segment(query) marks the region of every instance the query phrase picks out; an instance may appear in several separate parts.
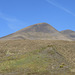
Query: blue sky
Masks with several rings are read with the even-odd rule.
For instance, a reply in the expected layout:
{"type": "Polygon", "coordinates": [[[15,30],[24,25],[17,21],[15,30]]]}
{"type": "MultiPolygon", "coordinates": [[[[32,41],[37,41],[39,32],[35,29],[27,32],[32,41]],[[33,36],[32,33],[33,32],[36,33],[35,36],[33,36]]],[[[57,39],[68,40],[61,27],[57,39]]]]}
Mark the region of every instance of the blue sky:
{"type": "Polygon", "coordinates": [[[45,22],[48,23],[58,30],[60,31],[63,30],[70,29],[74,31],[75,31],[75,0],[0,0],[0,37],[2,37],[9,34],[13,33],[21,29],[34,24],[39,23],[45,22]]]}

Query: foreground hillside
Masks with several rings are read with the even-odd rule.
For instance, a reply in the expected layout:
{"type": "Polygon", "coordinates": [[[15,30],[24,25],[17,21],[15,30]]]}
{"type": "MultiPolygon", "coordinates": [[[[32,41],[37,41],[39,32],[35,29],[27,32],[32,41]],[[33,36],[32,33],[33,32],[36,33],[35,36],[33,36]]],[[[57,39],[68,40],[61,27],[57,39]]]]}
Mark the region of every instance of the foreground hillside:
{"type": "Polygon", "coordinates": [[[42,40],[10,40],[6,41],[0,41],[0,75],[75,75],[75,42],[67,41],[58,41],[42,40]]]}

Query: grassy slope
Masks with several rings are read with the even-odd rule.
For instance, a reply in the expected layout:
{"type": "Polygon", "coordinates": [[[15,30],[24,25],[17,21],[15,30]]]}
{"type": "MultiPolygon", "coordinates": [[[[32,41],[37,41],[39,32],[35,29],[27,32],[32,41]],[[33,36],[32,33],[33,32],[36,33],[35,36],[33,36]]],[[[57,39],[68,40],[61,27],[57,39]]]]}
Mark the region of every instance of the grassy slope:
{"type": "MultiPolygon", "coordinates": [[[[75,68],[71,66],[74,65],[74,62],[70,62],[73,61],[75,60],[70,58],[72,58],[72,57],[74,58],[74,55],[72,52],[68,52],[71,50],[73,51],[75,49],[74,44],[75,46],[75,42],[61,41],[51,41],[47,40],[47,41],[42,40],[44,41],[37,40],[33,41],[29,40],[18,40],[14,41],[1,41],[0,44],[0,53],[1,51],[0,56],[1,54],[0,59],[0,71],[1,75],[3,73],[6,75],[51,75],[49,74],[54,75],[71,75],[71,68],[75,68]],[[67,58],[68,56],[69,58],[67,58]],[[71,55],[68,55],[69,54],[71,55]]],[[[72,74],[74,75],[74,73],[72,74]]]]}

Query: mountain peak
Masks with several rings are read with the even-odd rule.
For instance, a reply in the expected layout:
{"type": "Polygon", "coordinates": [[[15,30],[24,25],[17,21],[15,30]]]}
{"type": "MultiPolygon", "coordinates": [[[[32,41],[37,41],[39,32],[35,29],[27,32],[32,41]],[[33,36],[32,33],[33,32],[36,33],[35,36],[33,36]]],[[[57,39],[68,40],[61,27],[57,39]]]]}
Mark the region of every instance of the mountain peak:
{"type": "Polygon", "coordinates": [[[27,27],[28,29],[28,27],[37,26],[52,26],[50,24],[46,23],[36,23],[38,24],[31,25],[27,27]]]}
{"type": "Polygon", "coordinates": [[[42,23],[38,23],[33,25],[41,25],[46,24],[44,25],[48,25],[50,24],[44,22],[42,23]]]}
{"type": "Polygon", "coordinates": [[[2,39],[24,39],[37,40],[35,39],[44,40],[70,40],[64,36],[60,33],[58,32],[60,31],[58,31],[50,25],[47,23],[39,23],[37,24],[36,24],[29,26],[14,33],[5,37],[1,38],[2,39]]]}
{"type": "Polygon", "coordinates": [[[57,31],[57,30],[47,23],[40,23],[32,25],[20,30],[19,32],[22,32],[20,31],[25,32],[38,32],[49,33],[53,33],[57,31]]]}

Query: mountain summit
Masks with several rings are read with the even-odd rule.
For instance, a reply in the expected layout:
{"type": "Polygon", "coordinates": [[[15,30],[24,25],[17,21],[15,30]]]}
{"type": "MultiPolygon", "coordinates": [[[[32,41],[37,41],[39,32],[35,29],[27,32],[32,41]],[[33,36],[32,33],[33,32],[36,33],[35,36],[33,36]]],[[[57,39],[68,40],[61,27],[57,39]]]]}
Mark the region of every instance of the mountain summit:
{"type": "Polygon", "coordinates": [[[47,23],[39,23],[37,24],[36,24],[29,26],[14,33],[1,38],[1,40],[10,40],[23,39],[37,40],[70,40],[62,34],[50,25],[47,23]]]}
{"type": "Polygon", "coordinates": [[[27,32],[39,32],[48,33],[52,33],[56,31],[52,26],[47,23],[37,23],[39,24],[32,25],[21,30],[19,32],[21,31],[24,32],[22,31],[27,32]]]}

